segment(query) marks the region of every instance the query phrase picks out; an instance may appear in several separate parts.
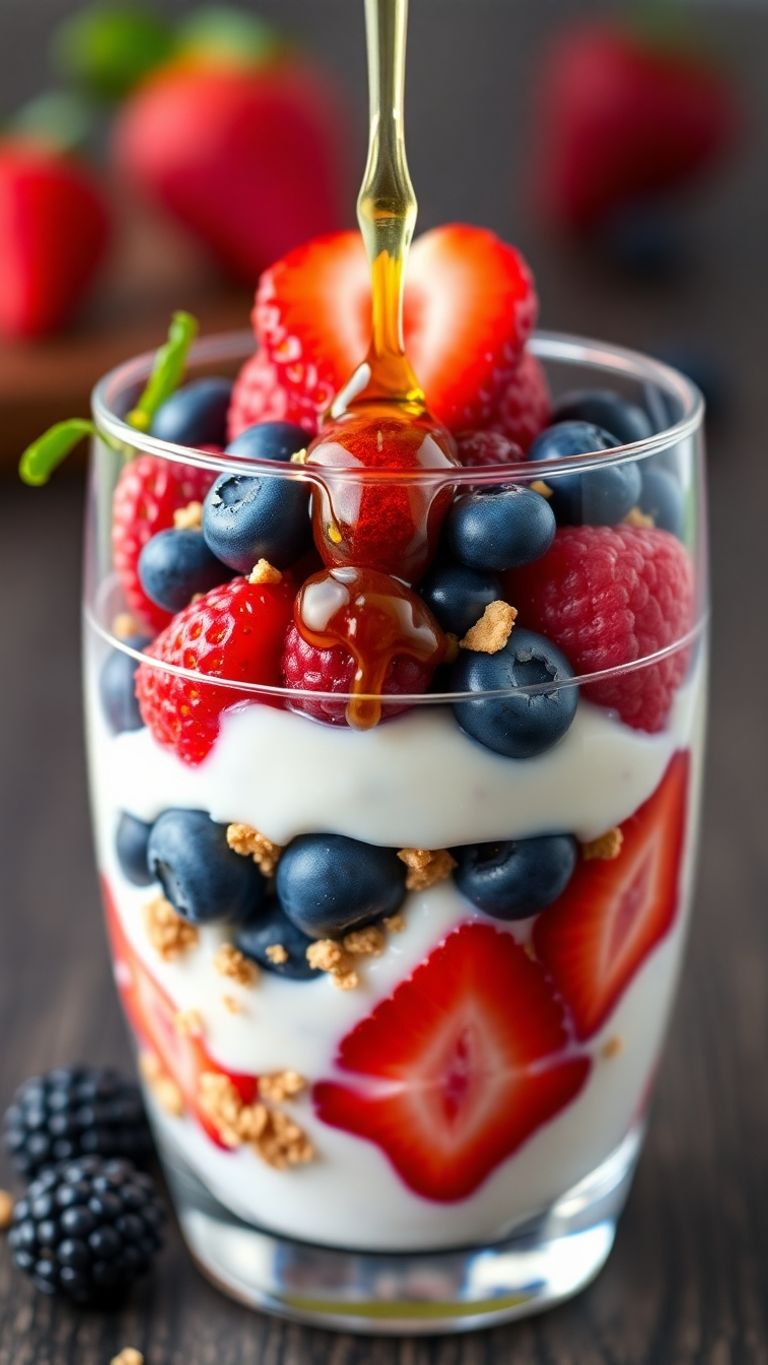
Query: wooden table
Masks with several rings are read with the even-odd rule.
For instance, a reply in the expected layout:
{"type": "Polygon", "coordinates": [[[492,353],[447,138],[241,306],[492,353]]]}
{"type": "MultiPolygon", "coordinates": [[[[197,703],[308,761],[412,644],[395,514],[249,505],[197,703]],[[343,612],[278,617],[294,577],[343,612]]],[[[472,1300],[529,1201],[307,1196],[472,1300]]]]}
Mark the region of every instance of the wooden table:
{"type": "MultiPolygon", "coordinates": [[[[768,1107],[765,1054],[768,1037],[768,989],[766,687],[768,652],[764,599],[768,513],[766,434],[764,229],[753,209],[766,201],[764,128],[723,199],[698,220],[707,264],[664,290],[631,289],[531,238],[527,242],[543,282],[545,322],[651,346],[670,334],[707,337],[720,351],[734,381],[730,415],[711,440],[715,632],[711,745],[697,911],[684,981],[659,1082],[651,1131],[613,1256],[597,1283],[577,1300],[536,1320],[464,1339],[403,1341],[346,1338],[286,1325],[246,1311],[223,1298],[198,1277],[173,1230],[156,1275],[116,1317],[82,1314],[37,1296],[0,1250],[0,1365],[105,1365],[123,1344],[142,1348],[148,1365],[604,1365],[764,1365],[768,1360],[768,1107]]],[[[0,489],[0,629],[3,641],[0,680],[0,861],[4,933],[0,962],[0,1106],[27,1074],[70,1059],[128,1062],[125,1037],[108,970],[88,828],[79,705],[78,577],[80,554],[80,488],[64,476],[53,490],[36,494],[11,484],[0,489]]],[[[742,49],[745,86],[759,93],[766,32],[759,17],[737,12],[723,27],[742,49]]]]}

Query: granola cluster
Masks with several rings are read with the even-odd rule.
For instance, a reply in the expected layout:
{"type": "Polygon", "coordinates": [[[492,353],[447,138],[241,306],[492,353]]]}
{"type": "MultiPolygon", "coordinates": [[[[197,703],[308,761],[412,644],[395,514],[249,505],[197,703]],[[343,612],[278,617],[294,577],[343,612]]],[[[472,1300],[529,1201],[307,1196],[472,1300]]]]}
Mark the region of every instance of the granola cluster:
{"type": "Polygon", "coordinates": [[[247,1144],[266,1164],[280,1171],[311,1161],[315,1155],[312,1143],[294,1119],[280,1109],[273,1107],[273,1102],[293,1099],[303,1091],[306,1085],[304,1078],[294,1071],[286,1071],[259,1078],[259,1100],[246,1104],[229,1078],[221,1073],[207,1072],[200,1076],[199,1104],[202,1111],[215,1126],[222,1141],[233,1149],[247,1144]]]}
{"type": "Polygon", "coordinates": [[[199,938],[198,930],[181,917],[167,899],[159,895],[145,905],[145,918],[147,933],[152,946],[164,961],[172,961],[197,945],[199,938]]]}

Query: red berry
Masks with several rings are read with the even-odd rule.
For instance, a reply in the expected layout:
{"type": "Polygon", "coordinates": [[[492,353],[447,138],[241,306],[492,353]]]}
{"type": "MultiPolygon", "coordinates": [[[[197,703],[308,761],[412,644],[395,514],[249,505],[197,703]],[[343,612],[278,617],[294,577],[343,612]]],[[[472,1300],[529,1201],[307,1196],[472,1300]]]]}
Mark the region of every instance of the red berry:
{"type": "MultiPolygon", "coordinates": [[[[694,603],[692,565],[684,547],[672,534],[656,529],[581,526],[561,528],[547,554],[532,565],[512,572],[505,578],[509,598],[518,608],[520,623],[549,637],[565,652],[577,674],[588,674],[640,660],[680,640],[692,628],[694,603]]],[[[676,691],[687,671],[690,650],[684,648],[654,663],[584,686],[584,696],[595,703],[616,710],[623,721],[637,729],[656,732],[664,727],[676,691]]]]}
{"type": "Polygon", "coordinates": [[[280,686],[280,659],[285,633],[292,613],[294,590],[285,578],[278,584],[253,584],[241,577],[214,589],[176,615],[147,652],[161,664],[170,664],[200,676],[196,679],[172,673],[149,663],[142,663],[137,672],[136,690],[142,717],[158,742],[172,749],[189,765],[203,761],[217,739],[222,711],[250,697],[235,686],[241,683],[280,686]],[[229,679],[234,686],[206,685],[205,678],[229,679]]]}
{"type": "Polygon", "coordinates": [[[498,465],[507,465],[524,461],[525,457],[519,445],[500,432],[488,430],[479,430],[460,433],[456,436],[457,451],[462,465],[468,467],[480,467],[498,465]]]}
{"type": "MultiPolygon", "coordinates": [[[[432,412],[450,431],[484,426],[536,320],[537,302],[531,274],[520,253],[484,228],[452,224],[430,231],[413,243],[404,303],[405,346],[432,412]]],[[[311,241],[272,266],[260,279],[254,317],[257,336],[278,368],[284,384],[306,395],[319,407],[326,408],[367,353],[370,336],[370,273],[359,233],[346,232],[311,241]]]]}
{"type": "Polygon", "coordinates": [[[534,439],[550,423],[551,411],[551,398],[545,372],[539,360],[531,352],[526,352],[496,399],[494,409],[486,424],[489,429],[501,432],[526,452],[534,439]]]}
{"type": "Polygon", "coordinates": [[[315,436],[326,404],[319,408],[305,395],[281,384],[279,372],[261,349],[245,362],[234,385],[228,418],[228,437],[231,442],[245,429],[257,423],[272,421],[283,421],[303,427],[310,436],[315,436]]]}
{"type": "Polygon", "coordinates": [[[173,527],[174,511],[193,501],[203,501],[214,477],[210,470],[179,464],[151,455],[141,455],[126,464],[119,477],[114,494],[112,534],[113,562],[128,609],[154,631],[160,631],[171,619],[170,615],[147,598],[140,584],[137,566],[142,548],[155,533],[173,527]]]}
{"type": "MultiPolygon", "coordinates": [[[[285,686],[292,689],[343,694],[351,695],[356,668],[354,657],[340,646],[322,649],[305,641],[293,623],[287,633],[282,660],[282,673],[285,686]]],[[[392,660],[385,676],[384,692],[388,696],[426,693],[435,667],[411,657],[399,656],[392,660]]],[[[347,701],[311,700],[297,698],[291,705],[292,709],[304,712],[316,719],[332,725],[347,725],[347,701]]],[[[396,716],[408,709],[407,705],[388,703],[382,706],[382,720],[396,716]]]]}

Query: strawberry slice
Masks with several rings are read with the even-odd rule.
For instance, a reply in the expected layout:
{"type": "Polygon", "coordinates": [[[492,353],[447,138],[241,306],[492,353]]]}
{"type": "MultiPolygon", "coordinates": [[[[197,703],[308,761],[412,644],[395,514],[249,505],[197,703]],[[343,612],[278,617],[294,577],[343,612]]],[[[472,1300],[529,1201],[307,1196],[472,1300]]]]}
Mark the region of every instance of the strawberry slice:
{"type": "MultiPolygon", "coordinates": [[[[483,425],[493,411],[496,398],[513,372],[536,319],[537,303],[532,277],[522,256],[488,230],[467,225],[448,225],[428,232],[415,242],[410,259],[404,309],[405,346],[433,414],[453,431],[483,425]]],[[[370,286],[368,266],[359,233],[346,232],[315,239],[285,256],[261,276],[253,318],[257,336],[280,373],[281,383],[310,397],[321,414],[367,353],[370,335],[370,286]]]]}
{"type": "Polygon", "coordinates": [[[252,1103],[258,1096],[258,1079],[254,1076],[228,1072],[214,1061],[199,1038],[181,1034],[176,1027],[177,1007],[135,952],[122,927],[109,886],[102,877],[102,892],[118,988],[128,1021],[140,1045],[154,1053],[181,1090],[186,1105],[214,1143],[226,1150],[232,1150],[222,1140],[216,1127],[199,1106],[200,1076],[205,1073],[225,1074],[235,1087],[244,1103],[252,1103]]]}
{"type": "Polygon", "coordinates": [[[458,927],[384,1000],[341,1041],[337,1065],[360,1078],[357,1088],[329,1080],[314,1086],[314,1103],[321,1119],[380,1146],[405,1184],[417,1194],[437,1202],[452,1202],[471,1195],[493,1170],[575,1097],[585,1083],[591,1064],[588,1057],[573,1053],[560,1010],[542,971],[510,934],[474,921],[458,927]]]}
{"type": "Polygon", "coordinates": [[[677,912],[687,804],[689,760],[687,752],[676,753],[661,782],[650,798],[621,827],[624,842],[615,861],[581,861],[563,896],[536,921],[533,940],[537,956],[550,973],[573,1018],[578,1036],[586,1040],[600,1029],[648,955],[669,932],[677,912]]]}

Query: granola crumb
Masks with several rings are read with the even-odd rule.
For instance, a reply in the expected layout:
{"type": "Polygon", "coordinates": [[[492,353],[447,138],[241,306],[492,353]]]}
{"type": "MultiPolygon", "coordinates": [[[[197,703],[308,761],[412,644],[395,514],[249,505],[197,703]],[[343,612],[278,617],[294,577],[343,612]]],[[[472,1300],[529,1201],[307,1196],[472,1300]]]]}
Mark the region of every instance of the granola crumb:
{"type": "Polygon", "coordinates": [[[392,916],[385,917],[382,922],[386,930],[390,933],[398,933],[403,932],[406,926],[405,916],[399,912],[392,916]]]}
{"type": "Polygon", "coordinates": [[[163,896],[157,896],[145,905],[145,922],[148,936],[151,944],[163,960],[170,962],[198,944],[199,935],[196,927],[186,922],[163,896]]]}
{"type": "Polygon", "coordinates": [[[281,1103],[296,1097],[306,1089],[307,1083],[305,1078],[299,1073],[291,1068],[260,1076],[259,1081],[259,1092],[262,1099],[276,1103],[281,1103]]]}
{"type": "Polygon", "coordinates": [[[0,1189],[0,1231],[5,1231],[10,1227],[13,1219],[14,1199],[11,1193],[8,1190],[0,1189]]]}
{"type": "Polygon", "coordinates": [[[224,994],[222,997],[222,1005],[230,1014],[235,1015],[244,1013],[244,1007],[241,1002],[237,1000],[237,998],[230,994],[224,994]]]}
{"type": "Polygon", "coordinates": [[[601,1049],[601,1055],[605,1060],[609,1060],[620,1054],[623,1049],[623,1044],[622,1039],[618,1036],[614,1035],[605,1042],[601,1049]]]}
{"type": "Polygon", "coordinates": [[[185,1108],[183,1094],[174,1079],[166,1072],[159,1058],[152,1052],[142,1052],[139,1058],[140,1071],[158,1105],[168,1114],[173,1117],[181,1117],[185,1108]]]}
{"type": "Polygon", "coordinates": [[[203,1032],[203,1021],[200,1012],[194,1008],[177,1012],[174,1018],[174,1025],[177,1033],[182,1036],[189,1037],[200,1036],[203,1032]]]}
{"type": "Polygon", "coordinates": [[[624,518],[624,524],[633,527],[643,529],[653,529],[655,525],[654,517],[643,512],[640,507],[635,506],[631,509],[624,518]]]}
{"type": "Polygon", "coordinates": [[[308,457],[308,449],[305,447],[293,454],[290,458],[290,463],[298,465],[302,465],[306,464],[308,457]]]}
{"type": "Polygon", "coordinates": [[[315,969],[328,973],[337,988],[345,991],[356,988],[359,983],[359,978],[353,964],[354,960],[341,944],[332,939],[323,939],[310,944],[306,951],[306,957],[309,965],[315,969]]]}
{"type": "MultiPolygon", "coordinates": [[[[271,1108],[260,1101],[245,1105],[229,1078],[218,1073],[203,1073],[200,1078],[200,1107],[216,1127],[223,1142],[233,1148],[246,1144],[263,1160],[275,1169],[283,1169],[308,1162],[314,1157],[314,1149],[308,1137],[294,1120],[280,1110],[271,1108]]],[[[285,1098],[298,1094],[305,1084],[304,1079],[291,1070],[260,1079],[261,1094],[266,1081],[267,1092],[272,1089],[271,1099],[281,1090],[285,1098]]]]}
{"type": "Polygon", "coordinates": [[[497,600],[487,606],[482,616],[470,629],[459,643],[462,649],[489,654],[496,654],[506,646],[515,623],[518,610],[505,601],[497,600]]]}
{"type": "Polygon", "coordinates": [[[173,519],[174,529],[181,530],[202,530],[203,508],[201,501],[191,501],[185,506],[174,510],[173,519]]]}
{"type": "Polygon", "coordinates": [[[254,964],[248,960],[242,952],[229,943],[222,943],[216,952],[213,961],[215,969],[222,975],[244,986],[252,985],[256,979],[257,972],[254,964]]]}
{"type": "Polygon", "coordinates": [[[215,1126],[222,1142],[233,1149],[239,1146],[242,1140],[239,1130],[240,1117],[244,1104],[234,1085],[227,1076],[217,1072],[205,1072],[200,1075],[199,1086],[199,1102],[201,1111],[215,1126]]]}
{"type": "Polygon", "coordinates": [[[271,565],[265,558],[259,559],[248,577],[249,583],[253,585],[267,585],[281,583],[283,576],[282,571],[271,565]]]}
{"type": "Polygon", "coordinates": [[[623,833],[619,827],[613,827],[595,839],[582,844],[582,855],[585,860],[613,860],[619,856],[623,843],[623,833]]]}
{"type": "Polygon", "coordinates": [[[386,945],[386,935],[383,929],[377,926],[370,926],[350,932],[343,936],[342,942],[344,950],[353,956],[380,956],[383,952],[386,945]]]}
{"type": "Polygon", "coordinates": [[[131,1347],[125,1347],[111,1360],[110,1365],[144,1365],[144,1356],[138,1349],[131,1347]]]}
{"type": "Polygon", "coordinates": [[[405,885],[407,890],[412,891],[424,890],[448,878],[457,864],[455,860],[447,850],[428,850],[412,848],[407,848],[399,851],[397,856],[408,868],[405,885]]]}
{"type": "Polygon", "coordinates": [[[226,834],[228,846],[235,852],[242,856],[251,856],[266,878],[273,876],[283,848],[249,825],[235,822],[228,825],[226,834]]]}
{"type": "Polygon", "coordinates": [[[270,962],[276,965],[282,965],[288,961],[289,955],[283,944],[277,944],[269,945],[266,949],[266,956],[270,962]]]}
{"type": "Polygon", "coordinates": [[[131,636],[139,633],[139,627],[134,617],[129,612],[121,612],[114,616],[112,623],[112,633],[115,638],[122,640],[126,640],[131,636]]]}
{"type": "Polygon", "coordinates": [[[536,492],[546,499],[550,499],[553,495],[553,488],[543,480],[538,479],[531,482],[529,486],[531,490],[536,492]]]}

